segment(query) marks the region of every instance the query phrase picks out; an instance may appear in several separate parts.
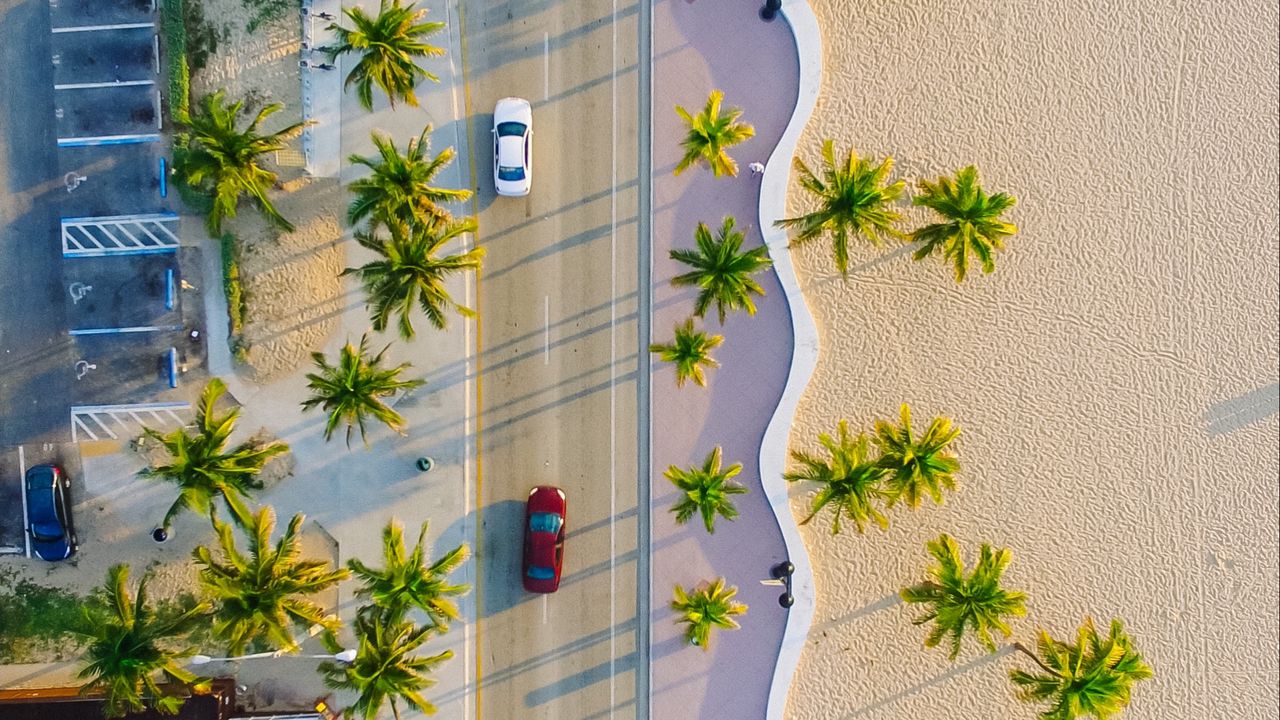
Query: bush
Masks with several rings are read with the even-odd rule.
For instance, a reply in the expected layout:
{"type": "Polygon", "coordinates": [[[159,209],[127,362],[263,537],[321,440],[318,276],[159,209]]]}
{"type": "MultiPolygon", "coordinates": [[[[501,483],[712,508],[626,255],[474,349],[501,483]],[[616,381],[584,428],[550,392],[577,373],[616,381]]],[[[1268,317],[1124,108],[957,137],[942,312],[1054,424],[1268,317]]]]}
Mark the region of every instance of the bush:
{"type": "Polygon", "coordinates": [[[220,238],[224,288],[228,308],[229,326],[229,343],[235,358],[243,362],[247,348],[243,338],[246,305],[239,265],[239,247],[235,237],[229,233],[225,233],[220,238]]]}
{"type": "Polygon", "coordinates": [[[38,585],[26,579],[14,583],[17,572],[10,570],[0,574],[0,664],[13,664],[43,660],[52,649],[60,658],[64,651],[76,652],[78,645],[70,636],[82,621],[81,608],[85,600],[69,590],[38,585]]]}
{"type": "Polygon", "coordinates": [[[185,21],[185,0],[163,0],[162,26],[165,42],[166,63],[168,72],[170,119],[177,123],[185,123],[188,117],[190,104],[190,73],[187,55],[187,37],[185,21]]]}

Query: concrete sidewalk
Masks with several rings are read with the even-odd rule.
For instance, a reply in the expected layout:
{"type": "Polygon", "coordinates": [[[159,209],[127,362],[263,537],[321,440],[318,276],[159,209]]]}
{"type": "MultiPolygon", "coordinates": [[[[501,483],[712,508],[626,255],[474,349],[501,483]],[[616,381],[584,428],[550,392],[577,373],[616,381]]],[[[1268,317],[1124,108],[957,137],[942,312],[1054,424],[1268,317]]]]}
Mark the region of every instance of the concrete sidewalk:
{"type": "MultiPolygon", "coordinates": [[[[762,484],[759,449],[781,396],[792,358],[792,326],[785,295],[777,275],[771,270],[757,276],[767,295],[757,300],[758,314],[735,313],[721,327],[712,309],[702,327],[726,338],[715,356],[722,366],[708,373],[708,387],[676,387],[672,365],[655,361],[653,365],[652,619],[652,718],[764,718],[788,613],[777,603],[781,588],[761,585],[773,565],[789,558],[783,536],[762,484]],[[741,516],[736,521],[717,520],[715,535],[709,535],[698,521],[679,527],[669,509],[679,495],[661,474],[670,464],[684,468],[699,464],[716,445],[723,448],[725,465],[742,462],[740,481],[750,492],[733,498],[741,516]],[[687,588],[720,576],[739,589],[737,600],[750,606],[739,630],[715,632],[708,651],[686,645],[669,605],[676,582],[687,588]]],[[[726,215],[733,215],[749,249],[764,242],[758,223],[761,176],[748,171],[748,163],[769,161],[796,104],[800,73],[796,45],[785,19],[766,24],[758,16],[759,4],[714,0],[658,0],[654,5],[654,99],[653,340],[669,341],[674,327],[692,314],[695,290],[671,288],[669,279],[687,269],[668,258],[670,249],[693,247],[693,231],[700,220],[717,229],[726,215]],[[729,151],[741,167],[739,177],[716,178],[703,167],[673,176],[685,127],[673,109],[676,104],[698,113],[714,88],[725,92],[724,106],[744,109],[742,120],[755,126],[755,137],[729,151]]]]}

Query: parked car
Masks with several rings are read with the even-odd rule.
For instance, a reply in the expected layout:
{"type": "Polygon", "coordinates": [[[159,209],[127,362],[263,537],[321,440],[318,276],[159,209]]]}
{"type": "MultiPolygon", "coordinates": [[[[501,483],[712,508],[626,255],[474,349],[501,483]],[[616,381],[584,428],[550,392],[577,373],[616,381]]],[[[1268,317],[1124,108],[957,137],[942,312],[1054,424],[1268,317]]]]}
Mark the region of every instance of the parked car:
{"type": "Polygon", "coordinates": [[[532,115],[530,102],[520,98],[508,97],[498,101],[495,107],[493,132],[494,140],[494,176],[496,193],[502,196],[524,196],[529,194],[531,187],[532,161],[531,157],[532,135],[532,115]]]}
{"type": "Polygon", "coordinates": [[[535,593],[552,593],[558,589],[562,571],[565,534],[566,496],[561,489],[551,486],[537,486],[530,492],[526,506],[525,533],[522,572],[523,585],[527,591],[535,593]]]}
{"type": "Polygon", "coordinates": [[[78,541],[73,527],[69,492],[70,479],[62,468],[55,464],[35,465],[26,471],[25,487],[28,522],[27,530],[30,535],[32,549],[36,556],[47,561],[61,561],[74,554],[78,548],[78,541]]]}

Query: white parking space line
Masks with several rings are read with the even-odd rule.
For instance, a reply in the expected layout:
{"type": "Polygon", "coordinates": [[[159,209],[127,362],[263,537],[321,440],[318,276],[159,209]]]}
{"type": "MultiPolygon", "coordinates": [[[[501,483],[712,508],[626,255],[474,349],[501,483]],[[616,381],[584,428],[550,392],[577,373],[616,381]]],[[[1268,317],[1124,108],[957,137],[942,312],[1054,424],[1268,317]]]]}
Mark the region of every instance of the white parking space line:
{"type": "Polygon", "coordinates": [[[549,98],[549,32],[544,32],[544,80],[544,101],[549,98]]]}
{"type": "Polygon", "coordinates": [[[31,548],[30,541],[28,508],[26,495],[25,478],[26,467],[25,466],[25,454],[23,446],[19,446],[18,449],[20,465],[20,473],[19,477],[20,487],[20,494],[22,499],[23,521],[23,531],[25,554],[27,558],[31,558],[31,548]]]}
{"type": "Polygon", "coordinates": [[[151,28],[155,27],[154,22],[144,22],[140,23],[129,23],[87,26],[72,26],[68,27],[52,28],[51,32],[55,34],[64,33],[87,32],[109,30],[151,28]]]}
{"type": "Polygon", "coordinates": [[[546,625],[548,618],[549,595],[547,594],[543,594],[542,599],[542,624],[546,625]]]}
{"type": "Polygon", "coordinates": [[[88,89],[111,87],[142,86],[151,85],[155,84],[154,80],[130,80],[126,81],[117,81],[103,82],[55,84],[53,89],[58,90],[88,89]]]}
{"type": "Polygon", "coordinates": [[[610,482],[610,623],[610,651],[609,718],[613,717],[617,702],[616,634],[614,630],[617,626],[616,589],[616,565],[617,559],[616,536],[617,529],[616,422],[616,379],[617,357],[616,339],[617,317],[617,245],[618,131],[618,1],[614,0],[611,19],[612,37],[612,60],[613,72],[611,85],[612,101],[611,124],[611,166],[610,218],[611,276],[610,321],[610,381],[609,398],[610,432],[609,468],[610,482]]]}
{"type": "Polygon", "coordinates": [[[544,365],[549,365],[549,335],[550,331],[549,324],[549,295],[544,295],[544,365]]]}

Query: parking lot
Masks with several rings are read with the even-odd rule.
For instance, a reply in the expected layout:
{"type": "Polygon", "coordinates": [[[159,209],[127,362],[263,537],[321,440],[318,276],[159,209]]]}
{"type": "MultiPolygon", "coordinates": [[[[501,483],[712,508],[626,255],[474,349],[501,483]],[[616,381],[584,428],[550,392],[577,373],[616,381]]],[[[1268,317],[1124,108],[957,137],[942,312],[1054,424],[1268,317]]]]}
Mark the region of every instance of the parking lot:
{"type": "Polygon", "coordinates": [[[198,277],[199,249],[183,246],[175,198],[169,196],[165,180],[168,146],[161,136],[160,62],[153,1],[47,0],[48,14],[36,3],[22,3],[7,14],[7,34],[29,40],[0,47],[9,86],[7,115],[0,125],[0,153],[11,194],[1,199],[0,262],[11,279],[0,287],[0,554],[26,551],[22,512],[22,473],[35,463],[58,462],[71,474],[73,499],[81,484],[78,440],[128,441],[146,425],[169,429],[190,421],[190,402],[206,380],[203,305],[197,288],[183,277],[198,277]]]}
{"type": "Polygon", "coordinates": [[[28,551],[24,522],[23,478],[27,469],[40,464],[52,464],[60,466],[67,472],[72,484],[70,491],[72,504],[81,496],[84,487],[79,445],[71,443],[57,444],[40,444],[0,448],[0,508],[5,508],[5,512],[0,513],[0,555],[26,555],[28,551]]]}
{"type": "Polygon", "coordinates": [[[73,89],[82,85],[108,83],[155,83],[159,73],[158,46],[154,27],[139,27],[90,32],[60,33],[52,35],[55,89],[73,89]]]}

